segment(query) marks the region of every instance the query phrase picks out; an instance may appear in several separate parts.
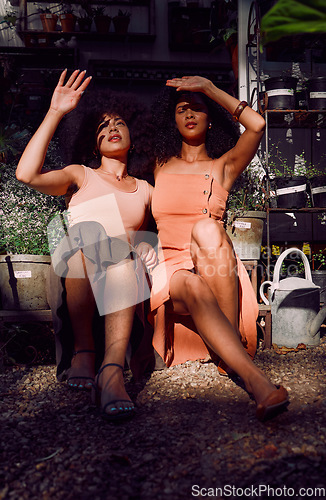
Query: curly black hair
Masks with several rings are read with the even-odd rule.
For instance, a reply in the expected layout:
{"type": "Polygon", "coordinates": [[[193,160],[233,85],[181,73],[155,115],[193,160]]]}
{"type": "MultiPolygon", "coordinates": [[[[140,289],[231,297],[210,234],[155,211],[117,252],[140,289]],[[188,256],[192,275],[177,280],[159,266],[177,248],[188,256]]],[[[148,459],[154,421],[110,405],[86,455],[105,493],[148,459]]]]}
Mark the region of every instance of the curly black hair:
{"type": "Polygon", "coordinates": [[[98,168],[100,164],[100,157],[97,152],[96,143],[96,131],[105,114],[120,116],[126,123],[129,129],[132,147],[129,152],[128,165],[128,173],[140,177],[153,170],[154,158],[151,143],[150,115],[144,104],[139,102],[136,96],[130,93],[107,90],[88,89],[76,109],[65,116],[58,130],[58,136],[65,163],[68,164],[73,163],[84,164],[92,168],[98,168]]]}
{"type": "MultiPolygon", "coordinates": [[[[180,154],[182,142],[182,137],[176,127],[175,120],[175,107],[181,94],[171,87],[165,87],[161,94],[151,107],[153,135],[153,151],[158,163],[162,165],[172,157],[180,154]]],[[[240,134],[238,124],[233,121],[231,115],[222,107],[203,94],[199,94],[205,103],[209,111],[209,115],[212,126],[207,132],[206,139],[206,147],[208,156],[213,159],[219,157],[232,148],[238,140],[240,134]]],[[[183,95],[189,92],[182,92],[183,95]]]]}

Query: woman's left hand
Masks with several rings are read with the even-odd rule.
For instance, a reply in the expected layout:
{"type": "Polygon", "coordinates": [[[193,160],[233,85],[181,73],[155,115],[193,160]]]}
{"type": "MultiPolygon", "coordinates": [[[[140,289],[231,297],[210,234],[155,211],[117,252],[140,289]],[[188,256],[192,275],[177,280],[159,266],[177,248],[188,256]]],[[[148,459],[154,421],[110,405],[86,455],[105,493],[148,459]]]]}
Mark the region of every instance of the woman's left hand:
{"type": "Polygon", "coordinates": [[[178,92],[183,90],[193,92],[200,92],[205,93],[212,84],[212,82],[206,78],[199,76],[185,76],[181,78],[176,78],[169,80],[167,80],[166,85],[168,86],[175,87],[178,92]]]}
{"type": "Polygon", "coordinates": [[[137,253],[143,262],[149,270],[153,269],[157,263],[157,255],[155,251],[152,246],[145,242],[141,242],[137,247],[136,249],[137,253]]]}

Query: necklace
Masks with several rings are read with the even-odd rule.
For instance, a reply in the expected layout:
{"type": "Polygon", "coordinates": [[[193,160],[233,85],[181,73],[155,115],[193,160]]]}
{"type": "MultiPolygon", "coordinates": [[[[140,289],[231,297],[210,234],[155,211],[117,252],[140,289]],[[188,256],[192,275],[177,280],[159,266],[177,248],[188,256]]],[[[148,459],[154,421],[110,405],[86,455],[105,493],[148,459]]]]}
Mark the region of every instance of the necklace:
{"type": "Polygon", "coordinates": [[[128,173],[127,173],[123,175],[118,175],[112,172],[108,172],[100,168],[98,169],[102,171],[101,172],[107,175],[111,175],[115,176],[116,180],[120,182],[121,180],[122,179],[123,179],[127,177],[128,177],[128,173]]]}

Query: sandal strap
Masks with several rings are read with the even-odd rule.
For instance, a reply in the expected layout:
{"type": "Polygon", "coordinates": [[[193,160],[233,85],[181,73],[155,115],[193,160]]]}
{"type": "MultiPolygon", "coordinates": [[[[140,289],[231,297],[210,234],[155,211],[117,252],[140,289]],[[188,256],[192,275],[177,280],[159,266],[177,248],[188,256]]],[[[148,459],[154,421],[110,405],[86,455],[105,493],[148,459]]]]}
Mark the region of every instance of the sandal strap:
{"type": "Polygon", "coordinates": [[[105,409],[109,406],[118,402],[127,402],[134,406],[134,404],[131,400],[123,399],[116,399],[111,401],[107,403],[106,403],[102,409],[102,413],[103,411],[105,414],[105,409]]]}
{"type": "Polygon", "coordinates": [[[95,355],[96,351],[94,350],[88,349],[84,349],[82,350],[74,351],[73,354],[73,356],[76,356],[77,354],[84,353],[94,353],[95,355]]]}
{"type": "Polygon", "coordinates": [[[102,367],[100,369],[97,374],[97,381],[100,374],[101,374],[106,367],[113,366],[119,367],[122,370],[124,370],[124,367],[122,365],[115,363],[110,363],[106,364],[102,367]]]}
{"type": "Polygon", "coordinates": [[[93,377],[81,376],[72,376],[74,377],[69,377],[67,380],[68,383],[70,380],[77,379],[81,379],[90,380],[94,381],[94,378],[93,377]]]}

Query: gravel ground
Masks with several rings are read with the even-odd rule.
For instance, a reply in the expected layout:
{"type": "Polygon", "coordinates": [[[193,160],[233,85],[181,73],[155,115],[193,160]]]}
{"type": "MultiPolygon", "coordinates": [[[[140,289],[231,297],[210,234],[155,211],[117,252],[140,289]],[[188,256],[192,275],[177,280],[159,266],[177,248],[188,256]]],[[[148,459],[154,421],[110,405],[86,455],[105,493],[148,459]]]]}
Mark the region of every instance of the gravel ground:
{"type": "Polygon", "coordinates": [[[55,365],[17,366],[3,366],[0,375],[1,423],[0,499],[109,500],[219,498],[284,498],[297,495],[296,498],[321,498],[326,496],[325,459],[326,423],[325,378],[326,338],[323,334],[319,347],[279,355],[275,350],[258,350],[256,364],[264,369],[275,383],[282,383],[290,393],[291,403],[287,411],[270,422],[260,424],[255,417],[255,404],[237,381],[218,375],[215,365],[211,363],[190,362],[152,374],[138,383],[132,382],[130,373],[125,372],[128,391],[137,405],[137,415],[131,422],[111,424],[101,419],[96,408],[91,405],[89,393],[72,392],[62,383],[55,381],[55,365]]]}

